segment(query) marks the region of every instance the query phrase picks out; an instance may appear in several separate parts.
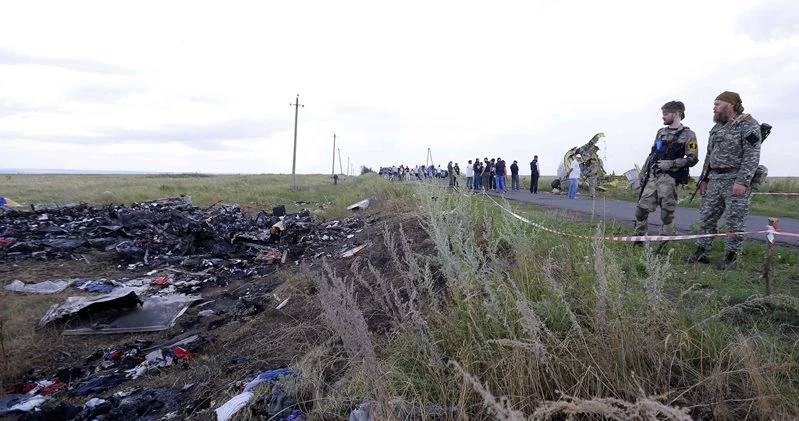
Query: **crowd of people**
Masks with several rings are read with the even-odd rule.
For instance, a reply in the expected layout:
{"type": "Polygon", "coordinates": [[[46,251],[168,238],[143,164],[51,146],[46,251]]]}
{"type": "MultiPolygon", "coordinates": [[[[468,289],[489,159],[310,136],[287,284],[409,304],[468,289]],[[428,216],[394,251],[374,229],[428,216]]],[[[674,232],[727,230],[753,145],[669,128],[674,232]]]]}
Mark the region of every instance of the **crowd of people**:
{"type": "MultiPolygon", "coordinates": [[[[497,193],[508,193],[508,178],[510,178],[510,191],[521,191],[520,178],[520,168],[516,159],[509,165],[501,157],[493,158],[486,157],[482,159],[468,160],[463,173],[466,179],[466,189],[473,192],[490,191],[497,193]]],[[[379,174],[390,180],[405,181],[420,180],[447,179],[450,187],[460,187],[458,179],[462,174],[459,164],[449,161],[446,167],[430,165],[420,165],[413,167],[404,165],[380,167],[379,174]]],[[[581,170],[582,158],[577,154],[567,177],[573,181],[569,191],[569,198],[575,199],[576,194],[577,182],[582,177],[588,180],[590,195],[594,198],[597,181],[596,162],[590,159],[586,162],[586,170],[581,170]]],[[[537,195],[540,175],[540,168],[537,154],[530,163],[530,179],[529,192],[537,195]]]]}
{"type": "Polygon", "coordinates": [[[440,165],[436,166],[432,165],[420,165],[413,167],[402,165],[396,165],[384,167],[380,167],[378,174],[390,180],[403,181],[411,181],[412,179],[423,180],[427,180],[448,178],[450,174],[459,175],[460,169],[457,163],[453,166],[443,170],[440,165]]]}

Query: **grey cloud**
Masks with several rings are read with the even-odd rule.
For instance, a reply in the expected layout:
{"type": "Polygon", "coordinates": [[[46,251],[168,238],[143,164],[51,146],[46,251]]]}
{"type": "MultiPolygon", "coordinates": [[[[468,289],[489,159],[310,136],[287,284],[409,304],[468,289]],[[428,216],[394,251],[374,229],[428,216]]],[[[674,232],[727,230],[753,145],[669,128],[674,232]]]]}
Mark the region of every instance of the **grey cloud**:
{"type": "Polygon", "coordinates": [[[799,33],[799,4],[794,1],[787,1],[781,0],[769,2],[758,3],[756,7],[740,17],[738,24],[738,30],[749,35],[756,41],[762,42],[790,37],[791,35],[799,33]]]}
{"type": "Polygon", "coordinates": [[[130,74],[134,72],[127,69],[108,63],[96,60],[81,58],[57,57],[37,56],[14,52],[8,49],[0,48],[0,64],[13,65],[35,65],[52,66],[75,71],[103,74],[130,74]]]}
{"type": "Polygon", "coordinates": [[[35,106],[24,102],[16,101],[0,101],[0,119],[14,114],[31,113],[35,112],[38,113],[57,113],[64,112],[63,108],[52,106],[35,106]]]}
{"type": "Polygon", "coordinates": [[[75,87],[66,93],[66,99],[82,102],[97,103],[116,103],[120,101],[130,94],[141,90],[140,88],[129,86],[115,86],[95,84],[85,84],[75,87]]]}
{"type": "Polygon", "coordinates": [[[209,125],[169,125],[159,129],[128,129],[116,127],[102,127],[95,130],[95,135],[87,135],[73,136],[69,135],[57,136],[30,135],[16,132],[0,131],[0,138],[14,138],[47,141],[61,143],[94,144],[120,142],[139,142],[151,144],[156,144],[166,142],[177,142],[196,149],[215,150],[223,149],[226,141],[248,138],[259,138],[268,137],[280,131],[290,130],[291,126],[288,122],[247,118],[243,119],[231,120],[209,125]]]}

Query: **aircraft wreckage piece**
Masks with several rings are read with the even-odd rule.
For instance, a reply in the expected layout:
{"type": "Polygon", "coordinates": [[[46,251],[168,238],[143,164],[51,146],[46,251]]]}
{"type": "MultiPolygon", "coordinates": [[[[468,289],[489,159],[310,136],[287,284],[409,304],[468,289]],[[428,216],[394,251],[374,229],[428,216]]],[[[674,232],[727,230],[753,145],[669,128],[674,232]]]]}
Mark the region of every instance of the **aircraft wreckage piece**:
{"type": "Polygon", "coordinates": [[[112,334],[119,333],[148,332],[161,331],[170,328],[192,303],[202,299],[200,296],[190,296],[179,294],[147,297],[144,301],[138,295],[143,289],[124,287],[110,293],[95,297],[69,297],[65,303],[52,306],[39,322],[39,328],[58,321],[65,321],[64,335],[112,334]]]}

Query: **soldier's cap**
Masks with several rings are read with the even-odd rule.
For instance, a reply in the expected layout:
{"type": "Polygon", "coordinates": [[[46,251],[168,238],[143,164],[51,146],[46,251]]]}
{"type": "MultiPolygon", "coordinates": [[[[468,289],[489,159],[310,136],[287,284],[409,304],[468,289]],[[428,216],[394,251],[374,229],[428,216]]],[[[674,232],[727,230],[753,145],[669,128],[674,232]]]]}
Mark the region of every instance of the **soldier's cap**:
{"type": "Polygon", "coordinates": [[[664,104],[661,108],[662,111],[667,112],[679,112],[681,116],[681,120],[685,118],[685,106],[683,102],[674,100],[675,101],[670,101],[664,104]]]}
{"type": "Polygon", "coordinates": [[[726,102],[734,106],[734,110],[738,113],[742,113],[744,109],[740,95],[738,93],[730,91],[725,91],[717,96],[715,100],[726,102]]]}

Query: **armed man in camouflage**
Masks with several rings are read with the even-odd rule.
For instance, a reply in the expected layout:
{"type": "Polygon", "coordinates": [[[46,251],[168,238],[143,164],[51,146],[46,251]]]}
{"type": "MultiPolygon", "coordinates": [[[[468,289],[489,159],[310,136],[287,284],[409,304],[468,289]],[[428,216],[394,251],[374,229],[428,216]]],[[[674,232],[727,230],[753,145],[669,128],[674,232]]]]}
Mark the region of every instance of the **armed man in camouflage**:
{"type": "MultiPolygon", "coordinates": [[[[730,232],[744,232],[744,219],[748,214],[751,195],[750,183],[759,164],[762,137],[759,123],[748,114],[743,114],[744,109],[740,95],[734,92],[724,91],[714,100],[713,119],[716,124],[711,130],[703,171],[698,191],[703,198],[700,209],[700,234],[717,233],[717,224],[723,213],[727,211],[726,221],[730,232]]],[[[736,269],[735,258],[742,248],[742,237],[738,235],[726,237],[726,256],[719,266],[720,269],[736,269]]],[[[714,238],[702,238],[697,241],[697,250],[689,259],[689,263],[710,263],[706,254],[714,238]]]]}
{"type": "MultiPolygon", "coordinates": [[[[698,161],[698,147],[696,134],[689,128],[682,125],[682,121],[685,117],[685,105],[679,101],[669,101],[661,107],[664,127],[658,130],[649,155],[646,159],[640,178],[641,192],[636,210],[636,235],[646,235],[648,226],[648,216],[660,205],[662,225],[659,233],[669,235],[675,233],[674,218],[678,197],[677,186],[687,183],[689,168],[695,165],[698,161]]],[[[643,242],[635,242],[640,246],[643,242]]]]}

